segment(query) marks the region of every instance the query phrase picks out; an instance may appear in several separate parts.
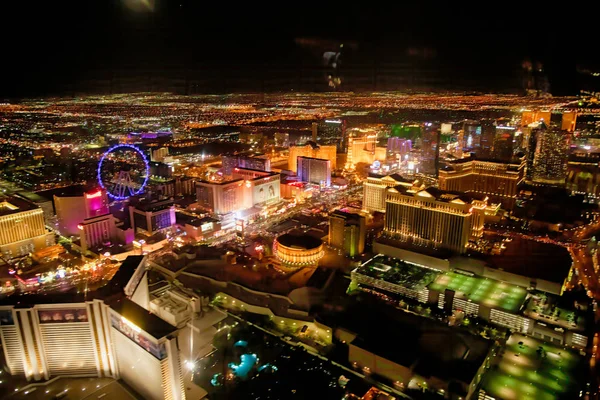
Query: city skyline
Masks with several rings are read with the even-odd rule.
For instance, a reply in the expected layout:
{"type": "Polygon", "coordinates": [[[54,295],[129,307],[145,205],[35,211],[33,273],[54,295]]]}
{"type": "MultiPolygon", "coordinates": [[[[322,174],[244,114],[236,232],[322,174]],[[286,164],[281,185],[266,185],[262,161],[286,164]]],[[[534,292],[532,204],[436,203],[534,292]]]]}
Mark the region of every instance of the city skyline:
{"type": "Polygon", "coordinates": [[[600,63],[593,14],[582,6],[492,4],[482,7],[445,3],[255,5],[177,0],[108,0],[99,2],[18,3],[0,5],[5,21],[4,67],[0,80],[0,399],[229,400],[341,399],[346,400],[543,400],[600,399],[599,345],[600,253],[600,63]]]}

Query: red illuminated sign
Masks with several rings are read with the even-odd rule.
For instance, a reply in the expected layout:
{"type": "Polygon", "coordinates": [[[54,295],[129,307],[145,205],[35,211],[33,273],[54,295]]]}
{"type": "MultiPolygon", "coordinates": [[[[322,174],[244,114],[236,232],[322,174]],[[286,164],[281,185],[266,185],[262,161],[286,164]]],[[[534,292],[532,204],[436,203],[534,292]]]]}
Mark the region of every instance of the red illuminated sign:
{"type": "Polygon", "coordinates": [[[91,194],[86,194],[86,198],[89,199],[100,197],[101,197],[102,193],[100,190],[96,192],[91,194]]]}

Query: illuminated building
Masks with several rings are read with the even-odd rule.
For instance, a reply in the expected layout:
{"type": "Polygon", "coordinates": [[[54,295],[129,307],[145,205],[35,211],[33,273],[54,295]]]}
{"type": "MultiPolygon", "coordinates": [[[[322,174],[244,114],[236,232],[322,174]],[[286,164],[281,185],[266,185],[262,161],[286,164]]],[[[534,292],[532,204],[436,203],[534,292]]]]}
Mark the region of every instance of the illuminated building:
{"type": "Polygon", "coordinates": [[[195,185],[196,179],[189,177],[182,177],[178,176],[166,182],[152,185],[152,191],[162,196],[170,197],[184,195],[182,196],[187,196],[195,194],[195,185]]]}
{"type": "Polygon", "coordinates": [[[116,226],[116,219],[110,214],[108,197],[106,191],[102,189],[98,189],[93,191],[84,192],[83,195],[69,196],[54,196],[55,204],[60,231],[64,234],[70,234],[72,230],[72,225],[76,223],[77,232],[72,235],[80,237],[80,243],[76,243],[83,252],[100,248],[113,243],[118,239],[118,232],[116,226]]]}
{"type": "Polygon", "coordinates": [[[442,123],[440,126],[441,133],[444,134],[450,134],[454,132],[452,123],[442,123]]]}
{"type": "Polygon", "coordinates": [[[551,111],[543,111],[538,110],[534,111],[523,111],[521,119],[521,126],[528,126],[533,123],[537,123],[542,122],[549,125],[551,120],[551,111]]]}
{"type": "Polygon", "coordinates": [[[106,244],[109,245],[115,241],[117,236],[115,217],[109,213],[100,216],[84,219],[79,226],[81,246],[84,251],[94,248],[101,247],[106,244]]]}
{"type": "Polygon", "coordinates": [[[323,242],[319,239],[309,235],[296,235],[287,233],[280,236],[275,239],[273,245],[273,252],[277,259],[281,262],[284,269],[295,269],[305,267],[316,267],[318,262],[324,255],[323,246],[323,242]]]}
{"type": "Polygon", "coordinates": [[[0,199],[0,250],[3,256],[10,258],[26,255],[33,252],[54,244],[54,234],[46,229],[44,221],[44,214],[43,210],[34,204],[25,200],[14,197],[5,197],[0,199]]]}
{"type": "Polygon", "coordinates": [[[151,161],[156,162],[163,162],[165,158],[165,157],[169,156],[169,151],[168,147],[158,147],[160,148],[152,149],[151,152],[151,161]]]}
{"type": "Polygon", "coordinates": [[[85,219],[103,215],[109,213],[108,206],[108,199],[106,191],[101,189],[85,192],[80,189],[73,192],[65,192],[60,194],[54,195],[54,204],[56,212],[58,224],[58,229],[63,236],[77,236],[80,234],[79,229],[79,224],[85,219]]]}
{"type": "Polygon", "coordinates": [[[161,162],[150,162],[149,165],[149,170],[151,175],[158,176],[164,178],[171,178],[173,175],[173,171],[174,167],[165,163],[161,162]]]}
{"type": "Polygon", "coordinates": [[[390,137],[387,141],[386,149],[388,155],[394,156],[394,158],[399,156],[403,156],[408,153],[412,150],[412,142],[407,139],[396,137],[390,137]]]}
{"type": "Polygon", "coordinates": [[[498,160],[508,162],[512,160],[515,148],[514,144],[516,127],[498,125],[494,136],[492,148],[492,158],[498,160]]]}
{"type": "Polygon", "coordinates": [[[303,182],[308,182],[318,184],[325,187],[329,187],[331,184],[331,169],[329,160],[301,156],[297,158],[297,169],[298,179],[303,182]]]}
{"type": "Polygon", "coordinates": [[[562,114],[561,129],[572,133],[575,129],[577,120],[577,114],[573,112],[566,112],[562,114]]]}
{"type": "Polygon", "coordinates": [[[402,185],[414,190],[418,190],[423,188],[422,184],[418,181],[405,179],[400,174],[395,174],[384,176],[372,174],[369,174],[366,181],[363,184],[363,210],[370,212],[385,212],[386,208],[386,194],[388,188],[402,185]]]}
{"type": "Polygon", "coordinates": [[[413,142],[422,136],[422,127],[419,125],[408,125],[392,124],[391,127],[390,137],[398,137],[410,140],[413,142]]]}
{"type": "Polygon", "coordinates": [[[547,126],[543,121],[538,123],[533,123],[523,128],[527,144],[526,149],[526,178],[529,182],[533,180],[534,169],[533,167],[537,145],[539,135],[547,130],[547,126]]]}
{"type": "Polygon", "coordinates": [[[479,160],[471,158],[465,158],[448,162],[439,172],[439,188],[446,191],[473,192],[483,194],[488,196],[495,201],[498,200],[502,202],[503,206],[510,209],[514,204],[518,185],[524,181],[525,173],[525,159],[523,158],[515,162],[504,162],[492,160],[479,160]]]}
{"type": "Polygon", "coordinates": [[[420,147],[422,153],[421,158],[421,172],[430,176],[437,177],[439,165],[439,150],[441,138],[441,131],[439,126],[429,122],[424,124],[423,133],[418,147],[420,147]]]}
{"type": "Polygon", "coordinates": [[[239,141],[242,143],[251,144],[256,144],[262,141],[264,137],[263,133],[240,133],[239,137],[239,141]]]}
{"type": "Polygon", "coordinates": [[[206,239],[215,236],[221,229],[221,222],[217,219],[209,217],[205,217],[198,219],[193,219],[185,223],[184,229],[187,237],[197,240],[197,241],[206,239]]]}
{"type": "Polygon", "coordinates": [[[232,174],[234,167],[254,169],[265,171],[271,171],[271,163],[269,159],[265,157],[259,157],[244,155],[224,155],[222,157],[223,173],[228,176],[232,174]]]}
{"type": "Polygon", "coordinates": [[[220,183],[200,181],[196,183],[196,196],[199,206],[216,214],[225,214],[239,210],[243,208],[243,202],[244,190],[243,185],[244,183],[242,179],[220,183]]]}
{"type": "Polygon", "coordinates": [[[54,204],[57,216],[58,230],[62,236],[75,236],[79,234],[78,226],[86,217],[85,201],[83,195],[80,193],[75,195],[67,194],[54,195],[54,204]]]}
{"type": "Polygon", "coordinates": [[[86,218],[90,218],[100,216],[109,213],[109,204],[107,194],[105,190],[100,189],[93,191],[84,193],[84,203],[86,218]]]}
{"type": "Polygon", "coordinates": [[[476,240],[483,234],[484,214],[488,205],[487,197],[444,191],[433,187],[416,191],[401,185],[387,189],[386,198],[386,210],[384,230],[384,235],[390,238],[435,248],[443,248],[459,253],[464,253],[470,240],[476,240]]]}
{"type": "Polygon", "coordinates": [[[282,182],[280,187],[281,191],[281,197],[288,199],[293,199],[298,202],[305,200],[311,196],[315,185],[309,184],[305,182],[288,181],[286,182],[282,182]]]}
{"type": "Polygon", "coordinates": [[[288,147],[289,145],[289,133],[280,133],[278,132],[274,134],[274,138],[275,146],[282,147],[288,147]]]}
{"type": "Polygon", "coordinates": [[[364,251],[366,232],[366,217],[360,214],[336,210],[329,215],[329,245],[335,248],[342,249],[346,255],[353,257],[363,253],[364,251]]]}
{"type": "Polygon", "coordinates": [[[325,145],[335,145],[338,153],[344,153],[347,151],[348,141],[346,130],[346,121],[339,119],[325,119],[327,120],[312,124],[312,134],[314,142],[325,145]]]}
{"type": "Polygon", "coordinates": [[[297,172],[297,158],[301,156],[315,158],[330,160],[330,166],[332,170],[336,169],[337,150],[335,145],[325,145],[321,146],[314,143],[308,143],[307,145],[301,146],[291,146],[289,150],[288,169],[294,172],[297,172]]]}
{"type": "MultiPolygon", "coordinates": [[[[459,311],[468,316],[476,316],[493,324],[538,337],[546,336],[553,341],[561,344],[585,348],[588,341],[585,318],[581,318],[577,323],[569,323],[567,317],[555,318],[541,316],[535,312],[535,303],[528,289],[533,287],[550,302],[555,304],[560,297],[556,291],[546,291],[556,285],[534,276],[517,276],[509,272],[489,267],[485,263],[469,262],[460,257],[455,257],[449,264],[456,262],[456,266],[448,265],[448,269],[441,269],[437,266],[415,263],[378,254],[351,272],[351,278],[354,286],[358,285],[397,294],[415,301],[445,310],[450,313],[459,311]],[[459,290],[468,286],[468,291],[459,290]]],[[[558,284],[559,292],[562,285],[558,284]]]]}
{"type": "Polygon", "coordinates": [[[553,127],[548,129],[542,130],[538,133],[533,162],[533,181],[540,183],[558,185],[564,185],[567,172],[568,153],[570,141],[570,133],[553,127]]]}
{"type": "Polygon", "coordinates": [[[495,136],[496,132],[496,128],[493,120],[481,120],[481,131],[480,146],[476,153],[478,157],[484,158],[488,158],[492,157],[492,150],[495,136]]]}
{"type": "Polygon", "coordinates": [[[42,209],[44,213],[44,217],[46,226],[49,226],[55,222],[54,219],[55,214],[53,205],[51,200],[38,194],[39,193],[21,191],[14,194],[14,197],[20,198],[25,200],[34,204],[42,209]]]}
{"type": "Polygon", "coordinates": [[[244,183],[242,187],[242,197],[241,210],[255,206],[262,206],[274,204],[280,202],[280,174],[272,172],[265,171],[247,168],[234,168],[233,175],[233,179],[243,179],[244,183]]]}
{"type": "Polygon", "coordinates": [[[274,204],[280,202],[280,175],[276,173],[246,168],[234,168],[233,173],[233,180],[222,182],[214,182],[198,181],[196,184],[196,196],[199,206],[212,212],[221,215],[244,210],[256,206],[264,206],[274,204]]]}
{"type": "Polygon", "coordinates": [[[218,310],[203,310],[198,297],[189,295],[177,289],[160,290],[160,295],[149,291],[146,258],[142,256],[129,256],[107,285],[93,292],[88,301],[78,294],[58,294],[59,301],[50,296],[31,298],[28,303],[0,305],[0,334],[3,338],[4,354],[8,374],[24,376],[28,381],[46,380],[59,376],[71,376],[121,379],[143,398],[151,400],[185,400],[187,396],[200,399],[206,392],[190,380],[186,365],[197,357],[205,355],[217,329],[226,315],[218,310]]]}
{"type": "Polygon", "coordinates": [[[463,125],[462,132],[459,141],[460,150],[471,151],[476,151],[480,148],[481,144],[481,138],[482,128],[479,121],[464,120],[463,125]]]}
{"type": "Polygon", "coordinates": [[[143,233],[150,236],[159,231],[171,228],[176,222],[174,205],[172,200],[168,199],[167,200],[149,201],[143,201],[135,205],[129,205],[130,220],[133,230],[137,233],[143,233]]]}
{"type": "MultiPolygon", "coordinates": [[[[377,135],[375,134],[366,135],[357,137],[349,137],[348,142],[348,147],[346,165],[346,169],[353,169],[359,163],[363,163],[371,165],[376,159],[377,135]]],[[[386,154],[380,154],[380,160],[385,160],[386,154]]]]}

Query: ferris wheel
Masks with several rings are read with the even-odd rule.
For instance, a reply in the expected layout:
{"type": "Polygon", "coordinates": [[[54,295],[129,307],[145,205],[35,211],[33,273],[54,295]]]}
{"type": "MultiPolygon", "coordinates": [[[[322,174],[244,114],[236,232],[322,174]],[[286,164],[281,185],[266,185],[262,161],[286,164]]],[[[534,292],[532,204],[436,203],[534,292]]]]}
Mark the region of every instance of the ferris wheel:
{"type": "Polygon", "coordinates": [[[146,156],[141,149],[133,145],[127,144],[119,144],[108,149],[102,156],[99,162],[97,170],[97,179],[100,186],[105,189],[109,197],[115,200],[125,200],[132,196],[142,193],[147,183],[150,172],[150,168],[148,160],[146,156]]]}

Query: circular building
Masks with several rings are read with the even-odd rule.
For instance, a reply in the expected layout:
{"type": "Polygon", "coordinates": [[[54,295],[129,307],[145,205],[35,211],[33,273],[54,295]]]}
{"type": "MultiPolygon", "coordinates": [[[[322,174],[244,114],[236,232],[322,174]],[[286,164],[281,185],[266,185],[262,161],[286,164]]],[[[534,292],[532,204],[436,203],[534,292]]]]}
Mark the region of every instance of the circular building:
{"type": "Polygon", "coordinates": [[[274,241],[273,248],[273,252],[276,257],[285,267],[292,268],[298,268],[317,265],[318,260],[322,258],[324,254],[323,247],[323,242],[319,239],[306,234],[296,235],[287,233],[277,237],[274,241]]]}

